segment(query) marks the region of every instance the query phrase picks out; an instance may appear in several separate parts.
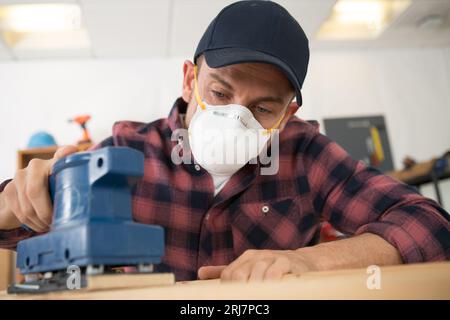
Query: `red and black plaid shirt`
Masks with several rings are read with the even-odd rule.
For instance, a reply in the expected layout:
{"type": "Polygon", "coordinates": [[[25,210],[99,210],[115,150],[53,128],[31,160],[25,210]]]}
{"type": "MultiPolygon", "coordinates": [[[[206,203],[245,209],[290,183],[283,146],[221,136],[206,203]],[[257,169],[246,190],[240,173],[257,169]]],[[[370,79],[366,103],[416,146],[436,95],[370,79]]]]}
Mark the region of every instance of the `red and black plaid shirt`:
{"type": "MultiPolygon", "coordinates": [[[[178,99],[168,117],[147,124],[132,122],[119,122],[114,125],[113,135],[97,146],[126,146],[138,149],[145,154],[145,175],[134,189],[133,210],[134,219],[142,223],[161,225],[165,230],[165,255],[157,270],[174,272],[178,281],[197,279],[197,269],[204,265],[219,265],[228,264],[248,249],[295,249],[316,243],[320,220],[327,220],[338,230],[346,234],[359,234],[368,232],[379,235],[398,249],[405,263],[450,259],[450,228],[449,215],[435,202],[420,195],[410,187],[384,175],[360,162],[354,160],[338,145],[319,133],[317,127],[296,117],[292,117],[280,135],[280,162],[278,175],[260,175],[260,164],[248,164],[236,173],[215,198],[212,177],[202,168],[193,164],[174,165],[171,159],[171,152],[177,142],[171,140],[172,131],[183,126],[179,116],[186,111],[186,104],[182,99],[178,99]]],[[[19,240],[33,234],[20,228],[13,230],[0,232],[0,247],[13,248],[19,240]]]]}

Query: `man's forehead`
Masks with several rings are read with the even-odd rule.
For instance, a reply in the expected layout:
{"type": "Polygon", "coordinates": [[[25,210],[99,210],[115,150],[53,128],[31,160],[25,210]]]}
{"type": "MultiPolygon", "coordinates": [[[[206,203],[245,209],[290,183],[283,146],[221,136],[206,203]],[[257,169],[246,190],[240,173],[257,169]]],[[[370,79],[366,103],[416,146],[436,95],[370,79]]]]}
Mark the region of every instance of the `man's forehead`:
{"type": "Polygon", "coordinates": [[[218,68],[213,68],[207,67],[209,75],[215,75],[215,78],[219,77],[231,80],[240,81],[253,81],[262,82],[271,85],[276,84],[277,87],[284,86],[288,90],[294,90],[290,82],[284,74],[276,67],[267,63],[238,63],[240,64],[235,64],[218,68]]]}
{"type": "Polygon", "coordinates": [[[212,68],[208,67],[211,71],[221,73],[225,73],[230,76],[234,77],[238,77],[244,75],[253,75],[266,74],[270,74],[275,77],[285,77],[283,73],[276,67],[270,64],[266,63],[260,63],[257,62],[253,63],[239,63],[217,68],[212,68]]]}

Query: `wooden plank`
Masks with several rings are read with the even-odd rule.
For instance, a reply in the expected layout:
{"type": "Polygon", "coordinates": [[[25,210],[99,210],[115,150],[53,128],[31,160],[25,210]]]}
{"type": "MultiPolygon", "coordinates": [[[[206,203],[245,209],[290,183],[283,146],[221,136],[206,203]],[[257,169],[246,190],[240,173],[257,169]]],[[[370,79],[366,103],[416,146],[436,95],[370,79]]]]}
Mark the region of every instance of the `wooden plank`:
{"type": "Polygon", "coordinates": [[[381,289],[369,289],[367,285],[368,276],[367,269],[360,269],[306,273],[300,276],[286,276],[280,281],[272,281],[253,283],[224,283],[219,280],[184,282],[179,282],[172,286],[157,286],[150,288],[140,288],[116,290],[109,290],[88,292],[79,290],[41,295],[16,296],[0,292],[0,299],[166,299],[170,300],[187,299],[199,300],[204,299],[332,299],[450,299],[450,262],[409,265],[382,267],[380,275],[381,289]]]}
{"type": "Polygon", "coordinates": [[[156,273],[152,274],[115,274],[95,275],[87,277],[87,289],[85,290],[91,291],[111,289],[136,288],[148,287],[157,286],[172,285],[175,283],[175,279],[174,274],[170,273],[156,273]]]}
{"type": "Polygon", "coordinates": [[[12,281],[13,277],[12,258],[12,252],[8,250],[0,249],[0,290],[5,290],[12,281]]]}

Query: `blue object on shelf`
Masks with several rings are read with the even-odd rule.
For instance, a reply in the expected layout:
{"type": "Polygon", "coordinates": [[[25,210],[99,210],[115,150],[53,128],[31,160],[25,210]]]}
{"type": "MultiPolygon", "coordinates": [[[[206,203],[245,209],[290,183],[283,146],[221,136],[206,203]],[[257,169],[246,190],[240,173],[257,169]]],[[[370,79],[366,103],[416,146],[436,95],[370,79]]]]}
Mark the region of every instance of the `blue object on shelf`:
{"type": "Polygon", "coordinates": [[[445,172],[446,169],[448,165],[448,160],[446,157],[442,157],[437,159],[433,167],[433,171],[437,174],[439,175],[445,172]]]}
{"type": "Polygon", "coordinates": [[[56,162],[49,180],[51,198],[54,202],[52,227],[49,233],[20,241],[17,247],[17,266],[23,274],[63,270],[72,265],[80,267],[92,265],[120,266],[159,263],[164,253],[164,231],[162,227],[133,222],[131,186],[144,174],[144,158],[142,153],[134,149],[126,147],[108,147],[94,151],[72,154],[56,162]]]}
{"type": "Polygon", "coordinates": [[[30,148],[47,147],[51,146],[55,146],[57,145],[56,141],[52,135],[46,132],[42,131],[34,134],[30,137],[27,147],[30,148]]]}

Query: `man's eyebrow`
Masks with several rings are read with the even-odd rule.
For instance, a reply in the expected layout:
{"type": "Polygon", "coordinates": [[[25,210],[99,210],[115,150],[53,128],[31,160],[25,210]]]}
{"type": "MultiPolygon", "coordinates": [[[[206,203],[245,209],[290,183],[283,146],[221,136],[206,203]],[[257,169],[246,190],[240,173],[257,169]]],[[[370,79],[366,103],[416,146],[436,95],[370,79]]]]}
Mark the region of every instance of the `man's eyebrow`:
{"type": "Polygon", "coordinates": [[[254,104],[260,102],[273,102],[281,104],[284,104],[284,99],[282,97],[276,96],[262,96],[264,97],[259,97],[252,103],[254,104]]]}
{"type": "Polygon", "coordinates": [[[233,86],[228,82],[217,74],[213,73],[210,73],[211,77],[215,79],[215,80],[219,82],[228,89],[232,91],[233,90],[234,90],[233,86]]]}
{"type": "MultiPolygon", "coordinates": [[[[276,96],[262,96],[264,97],[260,97],[256,98],[252,104],[255,104],[259,102],[273,102],[281,104],[284,104],[284,100],[282,97],[276,96]]],[[[232,91],[234,90],[233,86],[219,75],[215,73],[212,73],[209,75],[228,89],[232,91]]]]}

